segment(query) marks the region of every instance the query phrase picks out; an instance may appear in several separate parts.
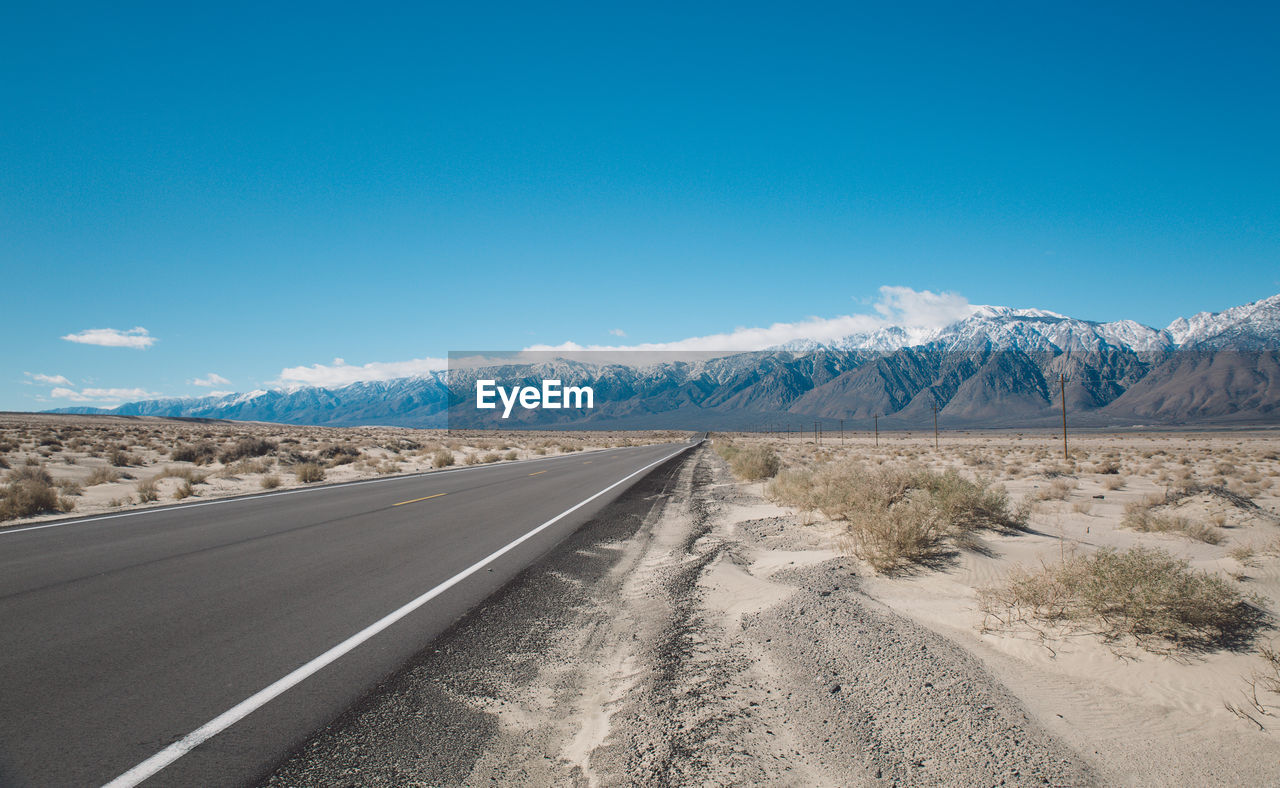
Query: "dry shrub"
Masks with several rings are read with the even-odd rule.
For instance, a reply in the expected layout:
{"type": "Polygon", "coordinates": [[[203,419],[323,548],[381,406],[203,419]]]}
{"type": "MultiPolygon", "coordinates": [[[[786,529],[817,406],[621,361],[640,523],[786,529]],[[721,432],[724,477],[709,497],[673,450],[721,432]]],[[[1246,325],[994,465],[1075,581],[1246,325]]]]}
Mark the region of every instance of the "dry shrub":
{"type": "Polygon", "coordinates": [[[228,476],[251,474],[265,473],[271,470],[274,464],[272,460],[268,459],[253,459],[241,459],[224,468],[221,475],[228,476]]]}
{"type": "Polygon", "coordinates": [[[182,479],[189,484],[201,484],[206,481],[207,475],[196,471],[191,468],[180,468],[171,466],[167,466],[163,471],[154,478],[157,480],[165,478],[177,478],[182,479]]]}
{"type": "Polygon", "coordinates": [[[991,487],[986,481],[969,481],[953,470],[941,473],[922,468],[831,463],[812,469],[782,471],[766,489],[769,497],[805,511],[819,511],[833,519],[847,521],[850,550],[879,571],[891,571],[911,564],[926,563],[940,555],[947,541],[964,546],[972,542],[976,530],[987,528],[1008,528],[1021,523],[1009,510],[1007,494],[1002,487],[991,487]]]}
{"type": "Polygon", "coordinates": [[[4,487],[0,501],[0,520],[15,519],[53,512],[68,512],[74,509],[74,502],[66,498],[60,498],[47,472],[37,466],[29,465],[11,473],[9,483],[4,487]]]}
{"type": "Polygon", "coordinates": [[[295,469],[296,478],[301,483],[314,483],[324,480],[325,476],[325,469],[317,463],[311,462],[298,465],[295,469]]]}
{"type": "Polygon", "coordinates": [[[360,448],[347,444],[329,444],[317,449],[318,456],[327,460],[329,467],[335,467],[353,462],[361,456],[360,448]]]}
{"type": "Polygon", "coordinates": [[[1211,525],[1168,513],[1155,512],[1154,508],[1161,499],[1149,499],[1145,501],[1126,503],[1122,525],[1141,532],[1177,533],[1198,541],[1215,545],[1223,541],[1223,534],[1211,525]]]}
{"type": "Polygon", "coordinates": [[[1120,473],[1121,467],[1120,463],[1114,459],[1106,459],[1099,463],[1094,468],[1094,472],[1099,474],[1108,475],[1116,475],[1120,473]]]}
{"type": "Polygon", "coordinates": [[[261,438],[245,437],[219,452],[218,459],[224,464],[229,464],[238,460],[263,456],[275,451],[278,447],[275,442],[261,438]]]}
{"type": "Polygon", "coordinates": [[[1123,476],[1110,476],[1102,481],[1103,488],[1109,491],[1115,491],[1123,488],[1127,484],[1127,479],[1123,476]]]}
{"type": "Polygon", "coordinates": [[[176,462],[188,462],[198,465],[202,465],[212,461],[217,455],[217,450],[210,442],[200,442],[195,444],[184,444],[174,449],[170,455],[172,460],[176,462]]]}
{"type": "Polygon", "coordinates": [[[155,479],[149,478],[138,483],[135,487],[139,502],[144,503],[157,501],[159,497],[159,492],[156,485],[155,479]]]}
{"type": "Polygon", "coordinates": [[[713,448],[724,460],[731,462],[734,457],[741,450],[736,445],[726,439],[717,439],[713,441],[713,448]]]}
{"type": "Polygon", "coordinates": [[[1046,487],[1038,489],[1033,495],[1037,500],[1066,500],[1078,485],[1075,480],[1058,477],[1052,480],[1050,484],[1046,487]]]}
{"type": "Polygon", "coordinates": [[[893,506],[853,513],[849,518],[848,541],[852,552],[879,572],[890,572],[912,564],[925,563],[937,557],[941,550],[945,524],[938,509],[931,504],[928,494],[914,489],[903,499],[893,506]]]}
{"type": "Polygon", "coordinates": [[[506,452],[503,456],[504,460],[510,461],[518,459],[518,454],[515,450],[506,452]]]}
{"type": "Polygon", "coordinates": [[[500,461],[502,459],[500,455],[495,452],[489,452],[480,457],[480,462],[485,463],[492,463],[500,461]]]}
{"type": "Polygon", "coordinates": [[[273,474],[262,477],[260,483],[262,488],[268,490],[274,489],[280,487],[281,481],[279,477],[273,474]]]}
{"type": "Polygon", "coordinates": [[[54,486],[58,488],[64,496],[79,496],[83,494],[83,486],[77,481],[70,479],[62,479],[54,481],[54,486]]]}
{"type": "Polygon", "coordinates": [[[143,464],[140,458],[121,449],[115,449],[109,454],[108,459],[109,464],[116,467],[121,467],[138,466],[143,464]]]}
{"type": "Polygon", "coordinates": [[[729,460],[730,467],[735,476],[747,481],[757,481],[774,477],[779,471],[781,464],[780,458],[770,447],[754,446],[734,452],[729,460]]]}
{"type": "Polygon", "coordinates": [[[1070,556],[1059,564],[1043,565],[1034,571],[1016,567],[1001,586],[979,590],[979,604],[985,618],[984,629],[995,631],[1029,627],[1047,636],[1042,626],[1052,627],[1064,634],[1096,634],[1112,645],[1130,640],[1150,652],[1201,651],[1222,648],[1239,648],[1247,644],[1267,621],[1257,602],[1243,597],[1229,582],[1217,576],[1190,567],[1189,562],[1159,549],[1137,546],[1121,552],[1105,547],[1091,554],[1070,556]]]}
{"type": "Polygon", "coordinates": [[[1243,692],[1245,701],[1243,705],[1224,702],[1226,708],[1241,719],[1247,719],[1265,731],[1266,727],[1254,717],[1253,713],[1266,717],[1275,717],[1280,708],[1276,695],[1280,697],[1280,652],[1272,642],[1258,647],[1257,652],[1262,659],[1263,665],[1261,669],[1253,669],[1245,679],[1247,690],[1243,692]]]}
{"type": "Polygon", "coordinates": [[[455,462],[453,453],[447,449],[442,449],[435,452],[432,456],[432,468],[442,468],[452,466],[455,462]]]}
{"type": "Polygon", "coordinates": [[[91,472],[86,481],[86,486],[94,486],[99,484],[110,483],[117,481],[121,478],[121,474],[112,467],[107,466],[96,468],[91,472]]]}

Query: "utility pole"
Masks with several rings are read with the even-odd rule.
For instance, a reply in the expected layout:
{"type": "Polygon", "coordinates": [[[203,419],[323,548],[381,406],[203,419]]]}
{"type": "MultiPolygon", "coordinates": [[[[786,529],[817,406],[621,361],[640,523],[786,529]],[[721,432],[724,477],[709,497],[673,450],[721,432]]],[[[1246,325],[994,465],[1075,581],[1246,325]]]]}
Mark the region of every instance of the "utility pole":
{"type": "Polygon", "coordinates": [[[1060,372],[1060,390],[1062,402],[1063,441],[1064,461],[1069,461],[1069,457],[1067,439],[1067,422],[1065,392],[1065,375],[1060,372]]]}
{"type": "Polygon", "coordinates": [[[938,409],[936,400],[933,405],[933,411],[935,431],[935,450],[939,449],[938,448],[938,409]]]}
{"type": "Polygon", "coordinates": [[[844,419],[840,419],[839,423],[840,433],[840,445],[843,449],[844,445],[844,419]]]}
{"type": "Polygon", "coordinates": [[[820,439],[819,426],[819,422],[815,420],[814,425],[815,445],[821,446],[820,439]]]}
{"type": "Polygon", "coordinates": [[[875,414],[874,417],[875,441],[875,446],[878,447],[878,414],[875,414]]]}

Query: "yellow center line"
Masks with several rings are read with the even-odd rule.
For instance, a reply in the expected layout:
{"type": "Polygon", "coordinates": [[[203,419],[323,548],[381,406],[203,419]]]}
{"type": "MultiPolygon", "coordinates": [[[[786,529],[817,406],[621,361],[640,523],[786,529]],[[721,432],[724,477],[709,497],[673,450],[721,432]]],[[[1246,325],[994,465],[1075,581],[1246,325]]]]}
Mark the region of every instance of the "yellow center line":
{"type": "Polygon", "coordinates": [[[420,498],[406,501],[393,504],[393,506],[400,506],[413,503],[427,500],[447,495],[447,493],[440,493],[420,498]]]}
{"type": "Polygon", "coordinates": [[[548,472],[545,470],[541,471],[540,471],[528,474],[530,476],[532,476],[537,475],[548,472]]]}
{"type": "Polygon", "coordinates": [[[587,460],[589,461],[586,461],[582,464],[589,464],[593,461],[587,460]]]}

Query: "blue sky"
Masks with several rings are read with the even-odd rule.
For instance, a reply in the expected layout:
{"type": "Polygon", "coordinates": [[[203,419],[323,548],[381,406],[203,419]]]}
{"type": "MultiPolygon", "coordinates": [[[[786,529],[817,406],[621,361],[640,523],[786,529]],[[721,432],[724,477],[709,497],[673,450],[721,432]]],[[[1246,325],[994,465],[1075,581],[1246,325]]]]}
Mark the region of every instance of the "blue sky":
{"type": "Polygon", "coordinates": [[[106,405],[137,392],[173,395],[264,387],[296,367],[360,365],[442,357],[450,350],[574,343],[662,342],[815,317],[873,313],[883,285],[958,294],[972,303],[1035,306],[1094,320],[1129,318],[1162,327],[1176,316],[1229,307],[1280,292],[1280,101],[1280,22],[1272,5],[1024,3],[990,4],[761,5],[743,4],[422,5],[141,4],[8,8],[0,32],[0,254],[4,292],[0,409],[40,409],[87,400],[106,405]],[[90,329],[137,329],[155,340],[143,349],[64,340],[90,329]]]}

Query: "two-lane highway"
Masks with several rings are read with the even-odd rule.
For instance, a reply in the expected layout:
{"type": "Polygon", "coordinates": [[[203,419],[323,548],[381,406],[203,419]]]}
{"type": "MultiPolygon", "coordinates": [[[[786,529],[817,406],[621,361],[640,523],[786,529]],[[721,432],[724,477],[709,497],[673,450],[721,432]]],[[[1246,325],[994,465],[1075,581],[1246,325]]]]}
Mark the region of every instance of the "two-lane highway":
{"type": "Polygon", "coordinates": [[[690,447],[688,443],[619,449],[205,502],[0,531],[0,785],[153,785],[236,785],[252,779],[408,659],[454,620],[575,529],[642,476],[690,447]]]}

